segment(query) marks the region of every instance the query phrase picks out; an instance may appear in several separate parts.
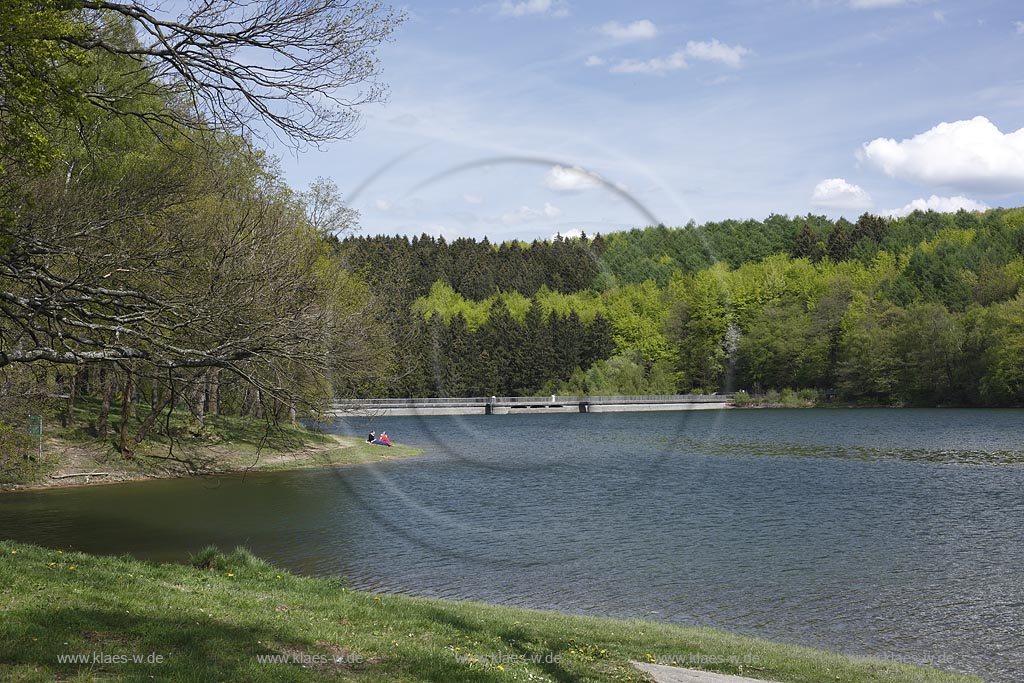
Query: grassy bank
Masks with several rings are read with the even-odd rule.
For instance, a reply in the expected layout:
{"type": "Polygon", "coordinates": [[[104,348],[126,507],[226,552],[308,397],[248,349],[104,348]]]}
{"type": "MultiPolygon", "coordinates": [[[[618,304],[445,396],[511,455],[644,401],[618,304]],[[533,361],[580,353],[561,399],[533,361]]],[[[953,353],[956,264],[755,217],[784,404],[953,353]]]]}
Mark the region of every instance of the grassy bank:
{"type": "Polygon", "coordinates": [[[926,669],[846,658],[835,654],[699,629],[636,621],[619,621],[494,606],[348,591],[339,580],[301,578],[273,568],[242,549],[226,555],[210,551],[198,554],[194,567],[146,563],[126,558],[99,557],[0,541],[0,679],[16,683],[59,680],[72,681],[368,681],[494,682],[647,681],[629,662],[682,660],[685,665],[788,683],[834,681],[849,683],[961,683],[978,680],[926,669]],[[69,655],[86,657],[86,663],[60,662],[69,655]]]}
{"type": "MultiPolygon", "coordinates": [[[[82,400],[76,408],[75,420],[68,426],[61,426],[55,415],[44,416],[43,457],[37,458],[35,441],[19,433],[19,451],[0,448],[0,489],[33,486],[51,486],[105,483],[138,479],[213,474],[237,471],[288,469],[360,463],[416,455],[423,451],[398,444],[391,448],[366,444],[362,439],[313,432],[300,425],[278,424],[255,418],[223,416],[207,416],[200,425],[185,414],[174,412],[163,425],[163,433],[154,433],[145,441],[134,444],[131,458],[123,457],[111,439],[97,438],[94,427],[99,406],[95,401],[82,400]]],[[[133,420],[145,420],[147,407],[143,406],[133,420]]],[[[116,435],[119,425],[115,418],[110,431],[116,435]]]]}

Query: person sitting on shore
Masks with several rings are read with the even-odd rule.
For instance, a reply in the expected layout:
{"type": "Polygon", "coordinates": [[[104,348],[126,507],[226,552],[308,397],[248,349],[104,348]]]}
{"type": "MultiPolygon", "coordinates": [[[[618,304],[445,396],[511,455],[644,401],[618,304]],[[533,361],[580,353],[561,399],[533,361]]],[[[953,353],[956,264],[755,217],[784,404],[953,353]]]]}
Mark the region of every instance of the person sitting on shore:
{"type": "Polygon", "coordinates": [[[389,447],[393,446],[392,445],[386,433],[383,430],[378,440],[381,443],[389,447]]]}
{"type": "Polygon", "coordinates": [[[367,438],[367,443],[372,443],[377,439],[375,431],[371,430],[367,438]]]}

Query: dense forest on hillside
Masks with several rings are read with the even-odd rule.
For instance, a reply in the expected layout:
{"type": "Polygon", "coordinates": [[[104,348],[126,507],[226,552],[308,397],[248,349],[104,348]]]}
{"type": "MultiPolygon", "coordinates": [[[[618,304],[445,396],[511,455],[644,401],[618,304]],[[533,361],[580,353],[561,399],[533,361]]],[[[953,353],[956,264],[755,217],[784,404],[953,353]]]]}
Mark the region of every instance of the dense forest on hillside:
{"type": "Polygon", "coordinates": [[[763,221],[724,221],[674,228],[660,226],[588,237],[495,245],[486,240],[349,236],[334,245],[346,264],[390,297],[380,310],[401,350],[389,380],[360,389],[374,395],[493,395],[702,392],[813,389],[823,397],[853,402],[917,405],[1022,405],[1024,394],[1024,209],[998,209],[980,213],[916,212],[897,220],[864,214],[855,223],[818,216],[772,216],[763,221]]]}
{"type": "Polygon", "coordinates": [[[152,434],[184,429],[202,435],[208,415],[255,416],[272,422],[313,415],[337,396],[418,396],[648,393],[804,390],[829,399],[877,404],[1020,406],[1024,395],[1024,208],[946,214],[917,212],[896,220],[864,214],[856,222],[813,215],[693,224],[524,243],[354,235],[356,216],[330,181],[320,180],[306,190],[291,189],[254,137],[269,130],[299,144],[345,138],[356,129],[359,105],[381,99],[374,49],[401,19],[380,5],[327,0],[270,4],[277,14],[245,17],[232,3],[200,3],[179,23],[124,5],[16,0],[0,7],[0,462],[24,436],[26,415],[44,412],[74,428],[76,402],[90,401],[96,417],[78,429],[83,437],[104,439],[126,458],[152,434]],[[254,34],[286,69],[233,61],[254,34]],[[151,41],[169,31],[182,47],[169,53],[151,41]],[[361,94],[356,99],[322,97],[352,86],[361,94]]]}

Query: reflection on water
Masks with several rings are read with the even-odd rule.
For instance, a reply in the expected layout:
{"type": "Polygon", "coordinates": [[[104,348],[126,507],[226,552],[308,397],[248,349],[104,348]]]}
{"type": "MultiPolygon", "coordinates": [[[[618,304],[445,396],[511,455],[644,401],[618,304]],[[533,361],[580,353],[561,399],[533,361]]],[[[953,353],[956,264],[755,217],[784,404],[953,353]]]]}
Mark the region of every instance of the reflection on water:
{"type": "MultiPolygon", "coordinates": [[[[354,467],[196,480],[159,481],[0,496],[0,536],[97,552],[129,552],[152,559],[177,560],[206,544],[246,545],[275,564],[312,575],[343,575],[360,588],[715,626],[758,636],[975,672],[997,681],[1017,680],[1024,667],[1020,633],[1024,596],[1024,462],[1020,411],[753,411],[375,419],[399,441],[428,449],[422,458],[354,467]]],[[[371,422],[353,419],[336,429],[361,437],[371,422]]]]}

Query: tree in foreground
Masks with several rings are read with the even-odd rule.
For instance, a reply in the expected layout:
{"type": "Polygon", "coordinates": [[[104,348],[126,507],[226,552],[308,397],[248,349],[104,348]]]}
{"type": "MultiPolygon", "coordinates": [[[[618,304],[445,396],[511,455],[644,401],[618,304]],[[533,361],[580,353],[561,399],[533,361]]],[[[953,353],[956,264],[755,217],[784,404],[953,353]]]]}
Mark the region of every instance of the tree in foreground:
{"type": "Polygon", "coordinates": [[[0,6],[0,371],[7,387],[20,366],[43,371],[43,383],[66,383],[82,373],[83,385],[102,395],[104,407],[118,397],[122,407],[120,449],[131,453],[126,423],[140,394],[150,399],[152,414],[164,406],[187,405],[198,418],[228,397],[219,389],[235,387],[275,417],[329,397],[336,386],[375,366],[372,350],[383,345],[380,335],[366,325],[370,293],[331,256],[324,238],[353,221],[330,187],[322,183],[301,195],[284,186],[272,161],[247,141],[273,134],[298,146],[349,137],[357,127],[360,106],[384,98],[375,51],[402,19],[378,3],[341,0],[212,0],[190,3],[180,17],[163,16],[156,3],[14,0],[0,6]]]}

